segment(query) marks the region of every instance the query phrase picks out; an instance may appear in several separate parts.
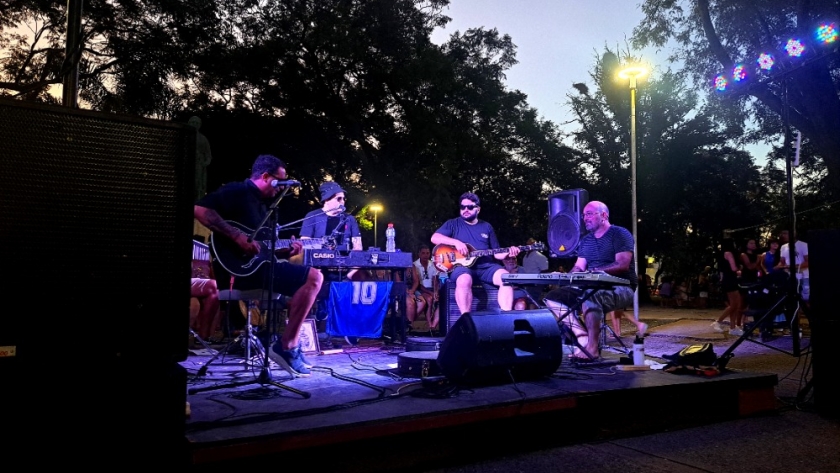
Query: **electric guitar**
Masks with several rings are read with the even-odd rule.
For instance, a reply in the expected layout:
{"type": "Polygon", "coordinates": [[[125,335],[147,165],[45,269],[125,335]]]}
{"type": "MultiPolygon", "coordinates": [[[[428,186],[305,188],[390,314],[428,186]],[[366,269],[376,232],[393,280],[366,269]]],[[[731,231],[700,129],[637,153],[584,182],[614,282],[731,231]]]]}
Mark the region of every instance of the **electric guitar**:
{"type": "MultiPolygon", "coordinates": [[[[210,244],[218,261],[224,269],[232,275],[241,277],[248,276],[254,273],[266,262],[277,262],[277,257],[271,254],[271,249],[274,233],[269,227],[262,227],[257,233],[255,239],[260,245],[260,253],[252,256],[245,254],[237,244],[225,236],[212,233],[210,237],[210,244]]],[[[333,238],[309,238],[297,240],[290,239],[286,240],[280,239],[274,240],[276,249],[290,248],[295,241],[300,242],[304,248],[310,248],[331,247],[335,246],[333,238]]],[[[234,221],[226,222],[248,235],[252,234],[254,230],[234,221]]]]}
{"type": "MultiPolygon", "coordinates": [[[[467,267],[472,266],[479,257],[494,255],[500,253],[507,253],[510,247],[504,248],[481,250],[475,250],[472,245],[466,244],[469,251],[466,256],[461,255],[452,245],[439,244],[435,246],[432,252],[432,258],[433,263],[438,270],[442,272],[449,272],[456,266],[462,266],[467,267]]],[[[517,246],[521,251],[544,250],[545,244],[538,242],[532,245],[517,246]]]]}

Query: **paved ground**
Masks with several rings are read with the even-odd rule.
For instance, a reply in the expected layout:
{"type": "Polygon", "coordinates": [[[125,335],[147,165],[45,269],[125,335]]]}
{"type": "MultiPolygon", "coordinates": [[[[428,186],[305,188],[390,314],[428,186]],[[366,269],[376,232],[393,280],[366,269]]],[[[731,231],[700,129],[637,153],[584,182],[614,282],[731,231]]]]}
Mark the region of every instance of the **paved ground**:
{"type": "MultiPolygon", "coordinates": [[[[746,341],[737,346],[727,368],[735,370],[751,370],[778,374],[779,382],[776,390],[779,406],[778,413],[628,438],[617,438],[595,443],[586,443],[534,451],[504,452],[492,457],[459,465],[450,464],[424,470],[431,472],[619,472],[623,473],[640,472],[836,472],[840,471],[840,421],[820,416],[814,409],[813,390],[805,390],[804,373],[810,373],[809,336],[807,321],[803,321],[805,354],[797,357],[784,352],[792,349],[791,337],[781,337],[770,344],[773,348],[746,341]],[[805,394],[804,399],[797,403],[798,394],[805,394]]],[[[672,353],[689,344],[704,342],[714,343],[716,354],[723,354],[738,338],[714,332],[709,325],[722,312],[722,308],[705,309],[667,308],[656,306],[643,306],[640,311],[641,320],[651,325],[650,334],[645,341],[646,352],[652,360],[664,353],[672,353]]],[[[626,415],[645,415],[635,406],[604,406],[626,415]]],[[[632,342],[632,325],[626,321],[622,325],[623,339],[632,342]]],[[[547,436],[553,429],[570,428],[566,426],[546,426],[547,436]]],[[[687,405],[685,409],[703,409],[687,405]]]]}

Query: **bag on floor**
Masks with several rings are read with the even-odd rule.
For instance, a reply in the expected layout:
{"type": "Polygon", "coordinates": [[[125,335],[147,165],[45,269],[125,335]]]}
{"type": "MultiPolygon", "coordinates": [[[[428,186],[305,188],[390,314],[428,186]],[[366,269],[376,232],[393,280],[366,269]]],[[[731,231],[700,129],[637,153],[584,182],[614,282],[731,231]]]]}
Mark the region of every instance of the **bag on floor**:
{"type": "Polygon", "coordinates": [[[678,352],[672,355],[663,355],[663,358],[670,360],[669,365],[686,366],[711,366],[716,362],[717,358],[711,343],[704,343],[700,344],[695,344],[687,346],[678,352]]]}

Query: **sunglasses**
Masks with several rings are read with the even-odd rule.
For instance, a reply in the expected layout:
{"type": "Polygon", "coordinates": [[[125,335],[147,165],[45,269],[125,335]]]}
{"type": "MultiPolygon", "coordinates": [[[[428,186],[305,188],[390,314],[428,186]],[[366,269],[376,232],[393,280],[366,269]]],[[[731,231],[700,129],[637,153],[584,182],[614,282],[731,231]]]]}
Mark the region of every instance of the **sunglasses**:
{"type": "Polygon", "coordinates": [[[466,209],[471,211],[478,207],[477,205],[460,205],[460,209],[462,210],[466,209]]]}

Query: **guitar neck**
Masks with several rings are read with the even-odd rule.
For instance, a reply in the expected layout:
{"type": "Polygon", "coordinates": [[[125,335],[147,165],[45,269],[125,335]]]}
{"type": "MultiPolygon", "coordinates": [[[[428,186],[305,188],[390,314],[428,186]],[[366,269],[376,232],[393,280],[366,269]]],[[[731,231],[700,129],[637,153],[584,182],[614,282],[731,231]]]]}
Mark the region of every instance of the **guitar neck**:
{"type": "MultiPolygon", "coordinates": [[[[300,242],[304,248],[310,248],[314,246],[321,246],[327,244],[327,238],[307,238],[305,239],[279,239],[275,240],[277,248],[286,248],[291,247],[294,242],[300,242]]],[[[266,241],[262,242],[267,246],[271,244],[270,240],[266,241]]]]}
{"type": "Polygon", "coordinates": [[[505,253],[509,251],[509,248],[498,248],[496,249],[479,250],[471,251],[469,254],[470,257],[476,257],[493,255],[501,253],[505,253]]]}
{"type": "MultiPolygon", "coordinates": [[[[483,250],[479,250],[471,251],[469,254],[470,257],[486,256],[493,255],[501,253],[505,253],[509,251],[509,247],[504,248],[491,249],[483,250]]],[[[516,247],[521,251],[527,251],[535,249],[540,249],[535,245],[526,245],[516,247]]]]}

